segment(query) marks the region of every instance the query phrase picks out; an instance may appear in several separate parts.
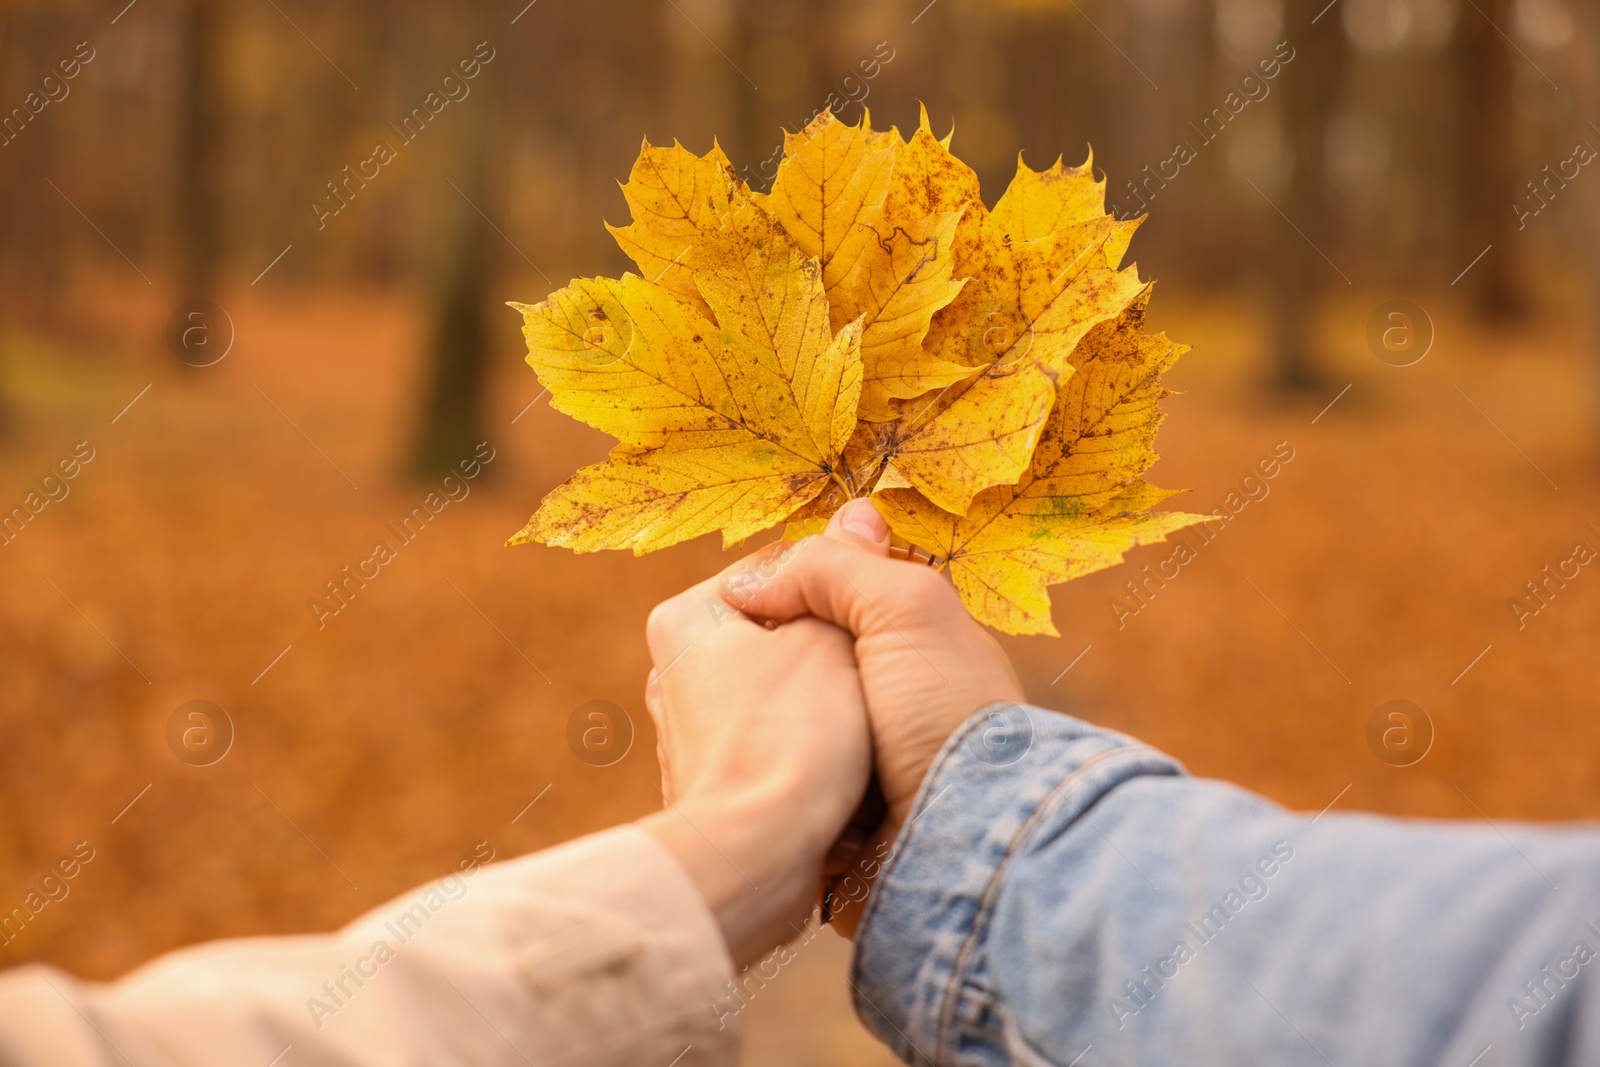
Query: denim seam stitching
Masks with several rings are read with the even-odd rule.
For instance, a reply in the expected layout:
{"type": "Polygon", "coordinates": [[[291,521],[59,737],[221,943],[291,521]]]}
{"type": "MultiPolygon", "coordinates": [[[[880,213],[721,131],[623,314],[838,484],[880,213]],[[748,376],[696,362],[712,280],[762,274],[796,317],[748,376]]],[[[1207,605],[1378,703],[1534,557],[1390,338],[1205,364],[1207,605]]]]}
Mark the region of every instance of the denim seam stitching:
{"type": "Polygon", "coordinates": [[[971,927],[952,963],[951,975],[943,997],[935,1045],[935,1057],[942,1057],[948,1046],[964,972],[976,947],[1010,864],[1046,814],[1053,810],[1057,801],[1092,770],[1118,758],[1143,758],[1159,752],[1144,745],[1119,745],[1103,749],[1088,756],[1041,799],[1008,844],[1004,857],[996,867],[979,899],[971,927]]]}
{"type": "MultiPolygon", "coordinates": [[[[974,711],[946,740],[925,773],[913,805],[913,810],[877,876],[877,885],[887,885],[897,865],[903,848],[908,848],[914,835],[916,822],[927,806],[920,803],[934,781],[954,755],[967,736],[975,730],[981,713],[991,707],[1005,701],[990,701],[974,711]]],[[[852,998],[858,1018],[871,1029],[870,1025],[860,1007],[861,997],[859,987],[863,979],[861,953],[852,952],[849,978],[858,995],[852,998]]],[[[857,940],[859,944],[878,908],[882,894],[875,891],[869,894],[858,928],[857,940]]],[[[888,1016],[872,1005],[887,1021],[888,1016]]],[[[902,1033],[902,1037],[910,1044],[910,1039],[902,1033]]],[[[910,1051],[915,1051],[915,1046],[910,1046],[910,1051]]]]}
{"type": "MultiPolygon", "coordinates": [[[[928,807],[920,802],[968,735],[976,729],[982,713],[994,705],[1009,703],[1005,701],[991,701],[976,710],[948,738],[924,775],[912,811],[905,826],[901,828],[899,839],[894,843],[889,856],[880,869],[877,879],[880,884],[887,884],[904,848],[909,847],[916,822],[928,807]]],[[[877,903],[881,894],[873,892],[869,896],[857,930],[864,930],[877,909],[877,903]]],[[[852,961],[851,974],[853,980],[860,980],[859,957],[852,961]]]]}

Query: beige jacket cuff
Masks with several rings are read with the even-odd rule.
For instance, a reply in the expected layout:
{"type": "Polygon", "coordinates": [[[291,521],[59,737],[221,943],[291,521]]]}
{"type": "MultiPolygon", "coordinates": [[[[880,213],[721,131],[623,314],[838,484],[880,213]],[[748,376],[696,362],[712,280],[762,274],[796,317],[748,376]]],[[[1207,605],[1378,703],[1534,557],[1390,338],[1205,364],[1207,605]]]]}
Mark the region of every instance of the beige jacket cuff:
{"type": "Polygon", "coordinates": [[[257,1067],[357,1067],[443,1063],[674,1067],[721,1067],[735,1063],[740,1026],[736,1016],[717,1017],[709,1005],[724,996],[734,973],[723,938],[702,897],[680,864],[650,834],[629,825],[417,888],[329,935],[222,940],[169,954],[110,984],[81,982],[53,968],[33,964],[0,976],[0,1062],[26,1067],[131,1064],[141,1067],[225,1063],[257,1067]]]}

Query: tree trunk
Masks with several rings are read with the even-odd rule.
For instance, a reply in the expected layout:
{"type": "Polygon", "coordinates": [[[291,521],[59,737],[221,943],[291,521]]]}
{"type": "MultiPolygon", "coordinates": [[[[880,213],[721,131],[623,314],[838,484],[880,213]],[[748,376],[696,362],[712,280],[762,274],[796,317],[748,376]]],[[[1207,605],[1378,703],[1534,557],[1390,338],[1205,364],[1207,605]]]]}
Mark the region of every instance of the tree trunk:
{"type": "Polygon", "coordinates": [[[1510,26],[1512,0],[1478,0],[1478,10],[1463,8],[1457,42],[1460,102],[1465,118],[1457,170],[1466,184],[1460,202],[1465,215],[1458,229],[1467,239],[1461,251],[1462,268],[1483,253],[1464,280],[1477,312],[1486,319],[1506,321],[1525,317],[1530,305],[1518,270],[1518,245],[1513,202],[1519,199],[1513,89],[1513,48],[1495,28],[1510,26]]]}
{"type": "Polygon", "coordinates": [[[1343,87],[1346,50],[1339,22],[1331,17],[1311,26],[1311,10],[1301,10],[1287,16],[1287,33],[1297,55],[1280,80],[1285,122],[1293,166],[1289,187],[1279,206],[1293,223],[1271,219],[1269,286],[1274,386],[1291,390],[1320,389],[1323,383],[1315,369],[1313,332],[1317,297],[1330,278],[1347,285],[1327,259],[1336,231],[1327,194],[1326,141],[1329,124],[1343,87]]]}
{"type": "MultiPolygon", "coordinates": [[[[1591,381],[1593,390],[1591,402],[1595,429],[1600,431],[1600,184],[1592,182],[1588,186],[1586,217],[1583,222],[1586,232],[1581,244],[1586,248],[1587,265],[1589,269],[1589,312],[1591,381]]],[[[1591,3],[1581,6],[1580,45],[1589,52],[1585,99],[1592,100],[1600,89],[1600,8],[1591,3]]]]}
{"type": "Polygon", "coordinates": [[[447,227],[440,245],[440,260],[431,283],[433,311],[432,361],[423,406],[421,429],[413,451],[413,470],[421,477],[448,473],[483,440],[483,397],[489,342],[484,303],[492,278],[492,258],[498,238],[484,213],[492,210],[489,175],[493,111],[500,84],[493,67],[485,73],[472,97],[453,117],[452,137],[446,143],[450,159],[444,170],[450,184],[441,183],[447,227]]]}
{"type": "Polygon", "coordinates": [[[220,80],[221,14],[215,0],[188,0],[184,10],[179,79],[180,109],[175,212],[178,220],[180,299],[211,298],[222,249],[221,188],[222,85],[220,80]]]}

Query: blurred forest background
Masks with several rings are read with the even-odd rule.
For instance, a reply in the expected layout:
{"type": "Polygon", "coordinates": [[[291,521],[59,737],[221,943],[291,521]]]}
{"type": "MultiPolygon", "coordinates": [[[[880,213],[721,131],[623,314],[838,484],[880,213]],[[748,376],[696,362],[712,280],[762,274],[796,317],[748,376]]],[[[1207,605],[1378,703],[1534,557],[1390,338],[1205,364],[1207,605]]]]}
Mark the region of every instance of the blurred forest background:
{"type": "MultiPolygon", "coordinates": [[[[627,221],[619,189],[643,139],[706,151],[715,136],[754,187],[768,185],[782,137],[827,105],[848,121],[915,127],[919,102],[997,198],[1022,151],[1035,168],[1092,154],[1119,215],[1149,214],[1132,254],[1157,287],[1152,324],[1197,347],[1176,370],[1157,478],[1208,510],[1282,440],[1296,457],[1182,577],[1138,601],[1122,585],[1166,548],[1056,591],[1060,640],[1009,641],[1035,700],[1141,734],[1204,773],[1229,777],[1285,803],[1457,817],[1592,818],[1600,814],[1594,642],[1600,578],[1541,579],[1581,541],[1600,546],[1600,342],[1600,173],[1600,11],[1574,0],[484,0],[448,4],[231,0],[38,3],[0,3],[0,508],[51,497],[0,550],[0,909],[10,908],[79,839],[99,850],[74,887],[0,950],[0,962],[49,961],[100,978],[205,937],[329,928],[451,865],[484,839],[506,857],[641,814],[659,803],[642,691],[648,607],[725,562],[718,546],[700,541],[642,560],[499,547],[550,488],[606,444],[545,406],[505,300],[536,301],[571,277],[631,269],[600,223],[627,221]],[[399,558],[321,624],[308,605],[483,440],[496,458],[399,558]],[[636,722],[634,749],[610,768],[585,765],[565,745],[567,716],[589,699],[611,699],[636,722]],[[165,732],[175,708],[197,698],[224,708],[236,732],[232,750],[206,768],[175,759],[165,732]],[[1406,767],[1368,747],[1368,716],[1393,697],[1425,708],[1433,747],[1406,767]],[[167,340],[177,308],[203,298],[225,310],[206,324],[226,358],[195,368],[167,340]],[[1410,367],[1368,344],[1374,310],[1403,298],[1429,345],[1410,367]],[[93,452],[56,500],[44,478],[82,440],[93,452]]],[[[851,1015],[841,975],[847,948],[829,934],[751,1003],[749,1063],[888,1063],[851,1015]]]]}

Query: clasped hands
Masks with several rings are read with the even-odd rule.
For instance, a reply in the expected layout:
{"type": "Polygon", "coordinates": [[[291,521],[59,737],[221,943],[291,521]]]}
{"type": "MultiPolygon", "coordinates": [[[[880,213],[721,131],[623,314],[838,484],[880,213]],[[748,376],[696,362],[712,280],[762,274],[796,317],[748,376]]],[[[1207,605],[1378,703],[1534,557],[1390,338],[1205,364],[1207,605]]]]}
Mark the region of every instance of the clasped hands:
{"type": "MultiPolygon", "coordinates": [[[[890,558],[888,528],[869,500],[853,500],[841,508],[822,535],[766,549],[657,606],[648,620],[647,638],[653,663],[645,699],[656,726],[666,809],[640,823],[681,860],[719,923],[736,968],[795,936],[816,905],[824,877],[848,871],[858,856],[882,853],[905,823],[921,782],[948,735],[974,712],[991,702],[1024,700],[1012,665],[993,638],[969,616],[946,578],[921,563],[890,558]],[[887,811],[869,837],[846,833],[875,776],[887,811]]],[[[860,920],[866,894],[853,892],[834,912],[834,926],[849,937],[860,920]]]]}

